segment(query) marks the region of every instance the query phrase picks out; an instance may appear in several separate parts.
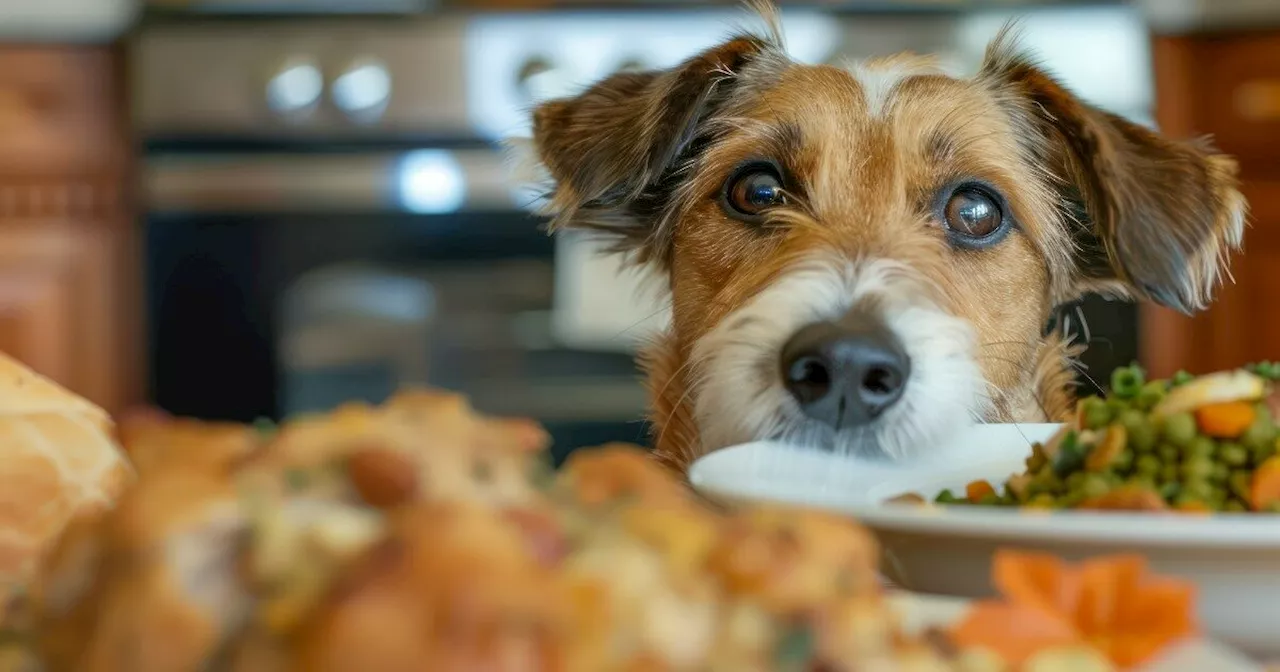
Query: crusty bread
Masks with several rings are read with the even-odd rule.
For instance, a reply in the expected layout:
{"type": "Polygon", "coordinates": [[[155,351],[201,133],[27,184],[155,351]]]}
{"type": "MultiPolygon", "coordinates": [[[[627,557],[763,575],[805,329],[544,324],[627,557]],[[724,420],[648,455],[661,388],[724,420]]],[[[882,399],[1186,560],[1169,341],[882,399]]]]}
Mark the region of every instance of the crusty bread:
{"type": "Polygon", "coordinates": [[[68,391],[11,358],[0,353],[0,586],[10,610],[0,614],[0,625],[14,627],[13,596],[21,593],[32,579],[40,557],[73,518],[111,505],[132,477],[132,470],[112,435],[112,421],[104,410],[68,391]]]}

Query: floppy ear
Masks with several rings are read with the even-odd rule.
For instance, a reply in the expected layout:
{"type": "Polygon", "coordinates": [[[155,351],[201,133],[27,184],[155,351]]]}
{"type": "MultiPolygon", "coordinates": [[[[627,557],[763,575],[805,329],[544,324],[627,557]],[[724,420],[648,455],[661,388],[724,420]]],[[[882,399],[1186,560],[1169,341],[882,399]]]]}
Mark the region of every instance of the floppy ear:
{"type": "Polygon", "coordinates": [[[544,103],[533,112],[534,150],[553,182],[550,203],[553,227],[578,227],[595,229],[615,236],[615,250],[634,252],[639,261],[665,260],[671,230],[659,220],[667,198],[679,181],[673,173],[697,151],[699,128],[718,110],[740,84],[741,71],[764,54],[780,54],[779,45],[773,40],[743,35],[702,53],[670,70],[615,74],[575,97],[544,103]]]}
{"type": "Polygon", "coordinates": [[[1229,254],[1241,246],[1247,205],[1237,189],[1237,166],[1231,158],[1218,153],[1205,141],[1181,142],[1169,140],[1144,127],[1084,103],[1022,55],[1009,48],[1008,39],[1002,36],[988,50],[981,75],[995,87],[1025,133],[1024,141],[1033,162],[1051,172],[1077,246],[1075,291],[1115,290],[1151,300],[1187,314],[1207,307],[1226,267],[1229,254]]]}

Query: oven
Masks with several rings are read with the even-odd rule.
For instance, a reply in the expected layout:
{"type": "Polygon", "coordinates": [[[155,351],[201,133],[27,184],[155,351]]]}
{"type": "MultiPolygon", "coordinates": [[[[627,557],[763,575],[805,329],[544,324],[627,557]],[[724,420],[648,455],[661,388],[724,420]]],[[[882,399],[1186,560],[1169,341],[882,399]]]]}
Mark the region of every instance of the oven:
{"type": "MultiPolygon", "coordinates": [[[[129,46],[134,122],[141,148],[147,268],[150,392],[152,401],[170,412],[203,418],[248,421],[326,409],[348,400],[379,401],[400,386],[430,384],[463,392],[483,411],[534,417],[547,425],[558,447],[614,441],[645,442],[645,392],[633,360],[636,347],[665,323],[663,302],[584,237],[547,235],[531,212],[537,195],[512,187],[500,147],[502,138],[527,134],[529,107],[622,68],[666,67],[719,40],[745,16],[732,6],[716,10],[442,14],[394,10],[422,4],[388,2],[375,14],[261,16],[244,10],[260,0],[181,2],[188,11],[152,12],[129,46]]],[[[985,14],[842,15],[799,9],[783,13],[783,26],[794,58],[819,63],[904,49],[943,54],[961,67],[972,67],[1004,16],[985,14]]],[[[1151,87],[1134,72],[1145,73],[1143,27],[1122,9],[1067,20],[1042,12],[1023,23],[1032,47],[1057,44],[1065,58],[1044,54],[1080,92],[1122,112],[1147,113],[1151,87]],[[1104,34],[1087,59],[1079,56],[1079,39],[1104,34]],[[1088,36],[1061,28],[1089,25],[1088,36]]],[[[1094,354],[1099,369],[1136,357],[1133,311],[1099,302],[1089,306],[1095,337],[1110,341],[1094,354]]],[[[341,8],[344,2],[279,1],[270,6],[341,8]]]]}
{"type": "MultiPolygon", "coordinates": [[[[719,39],[736,14],[728,10],[659,16],[598,15],[289,17],[153,16],[131,45],[134,116],[143,152],[151,400],[174,414],[244,422],[328,409],[347,400],[379,401],[403,385],[430,385],[463,392],[484,412],[535,417],[547,426],[557,447],[614,441],[646,442],[646,395],[634,361],[635,348],[666,319],[662,300],[582,237],[549,237],[533,213],[536,196],[511,181],[499,141],[527,132],[527,109],[536,101],[619,68],[664,66],[719,39]]],[[[789,18],[791,30],[808,31],[815,48],[830,49],[835,37],[820,16],[789,18]]]]}

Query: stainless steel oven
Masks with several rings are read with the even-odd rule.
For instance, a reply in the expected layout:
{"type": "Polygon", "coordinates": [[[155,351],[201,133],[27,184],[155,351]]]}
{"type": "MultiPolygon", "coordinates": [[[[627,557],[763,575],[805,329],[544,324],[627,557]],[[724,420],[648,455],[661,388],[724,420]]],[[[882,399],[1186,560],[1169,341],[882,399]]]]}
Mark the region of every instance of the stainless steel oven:
{"type": "MultiPolygon", "coordinates": [[[[579,238],[550,238],[529,211],[533,196],[516,188],[508,177],[499,140],[525,131],[526,111],[532,103],[619,68],[663,66],[717,40],[737,14],[727,11],[648,15],[216,17],[190,15],[153,17],[136,38],[131,51],[135,120],[144,152],[143,179],[148,267],[151,393],[156,404],[174,413],[246,421],[332,407],[351,398],[377,402],[401,385],[430,384],[465,392],[483,411],[532,416],[546,423],[560,447],[615,440],[644,442],[645,394],[633,360],[636,343],[663,322],[664,308],[579,238]]],[[[819,59],[835,45],[834,28],[820,16],[790,18],[791,29],[806,31],[819,59]]]]}
{"type": "MultiPolygon", "coordinates": [[[[414,13],[423,3],[382,3],[382,15],[256,16],[245,7],[341,9],[343,2],[210,0],[180,3],[190,11],[151,16],[135,37],[130,55],[134,118],[144,156],[151,388],[153,401],[175,413],[246,421],[333,406],[348,399],[377,400],[403,384],[433,384],[463,391],[486,411],[534,416],[547,423],[562,447],[608,440],[644,441],[644,393],[632,360],[635,346],[664,322],[664,307],[582,238],[548,238],[528,209],[532,196],[511,187],[497,142],[526,132],[529,106],[621,68],[667,66],[722,38],[745,18],[737,9],[468,15],[414,13]]],[[[1004,17],[940,12],[900,16],[785,12],[784,24],[793,57],[818,63],[904,49],[940,53],[960,68],[971,67],[1004,17]]],[[[1045,54],[1083,94],[1122,112],[1145,114],[1150,84],[1133,78],[1145,69],[1141,25],[1117,9],[1066,20],[1040,14],[1024,23],[1031,47],[1059,44],[1067,58],[1045,54]],[[1078,40],[1100,33],[1108,36],[1081,58],[1078,40]],[[1086,36],[1062,27],[1089,25],[1086,36]]],[[[1123,317],[1102,324],[1125,339],[1123,317]]]]}

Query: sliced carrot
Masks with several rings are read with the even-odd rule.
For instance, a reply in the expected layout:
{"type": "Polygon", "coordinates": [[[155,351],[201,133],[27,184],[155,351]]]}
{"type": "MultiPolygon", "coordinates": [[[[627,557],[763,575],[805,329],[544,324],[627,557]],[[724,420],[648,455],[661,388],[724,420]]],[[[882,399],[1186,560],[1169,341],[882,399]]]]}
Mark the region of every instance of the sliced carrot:
{"type": "Polygon", "coordinates": [[[1171,644],[1195,634],[1194,611],[1194,587],[1181,581],[1150,577],[1145,559],[1137,555],[1123,555],[1091,560],[1072,567],[1049,555],[1001,551],[994,558],[993,581],[1006,602],[981,603],[951,632],[953,641],[961,646],[982,646],[997,653],[1014,667],[1033,654],[1051,647],[1068,645],[1093,647],[1122,669],[1139,665],[1171,644]]]}
{"type": "Polygon", "coordinates": [[[984,498],[988,496],[995,495],[995,491],[992,485],[988,482],[984,480],[970,482],[966,487],[966,498],[972,503],[978,503],[984,498]]]}
{"type": "Polygon", "coordinates": [[[1255,511],[1261,511],[1280,500],[1280,456],[1274,456],[1264,461],[1255,471],[1251,479],[1249,503],[1251,508],[1255,511]]]}
{"type": "Polygon", "coordinates": [[[1026,606],[992,601],[976,603],[958,624],[949,631],[950,640],[961,649],[982,648],[992,651],[1009,664],[1015,666],[1038,652],[1048,648],[1078,644],[1082,641],[1070,623],[1060,615],[1026,606]]]}
{"type": "Polygon", "coordinates": [[[992,582],[998,592],[1010,601],[1052,612],[1063,612],[1070,606],[1063,601],[1067,582],[1067,566],[1062,560],[1049,554],[1020,552],[1001,550],[995,554],[992,564],[992,582]]]}
{"type": "Polygon", "coordinates": [[[1234,439],[1240,437],[1256,419],[1256,410],[1252,404],[1241,401],[1234,401],[1203,406],[1195,410],[1195,414],[1198,426],[1203,433],[1214,438],[1234,439]]]}

